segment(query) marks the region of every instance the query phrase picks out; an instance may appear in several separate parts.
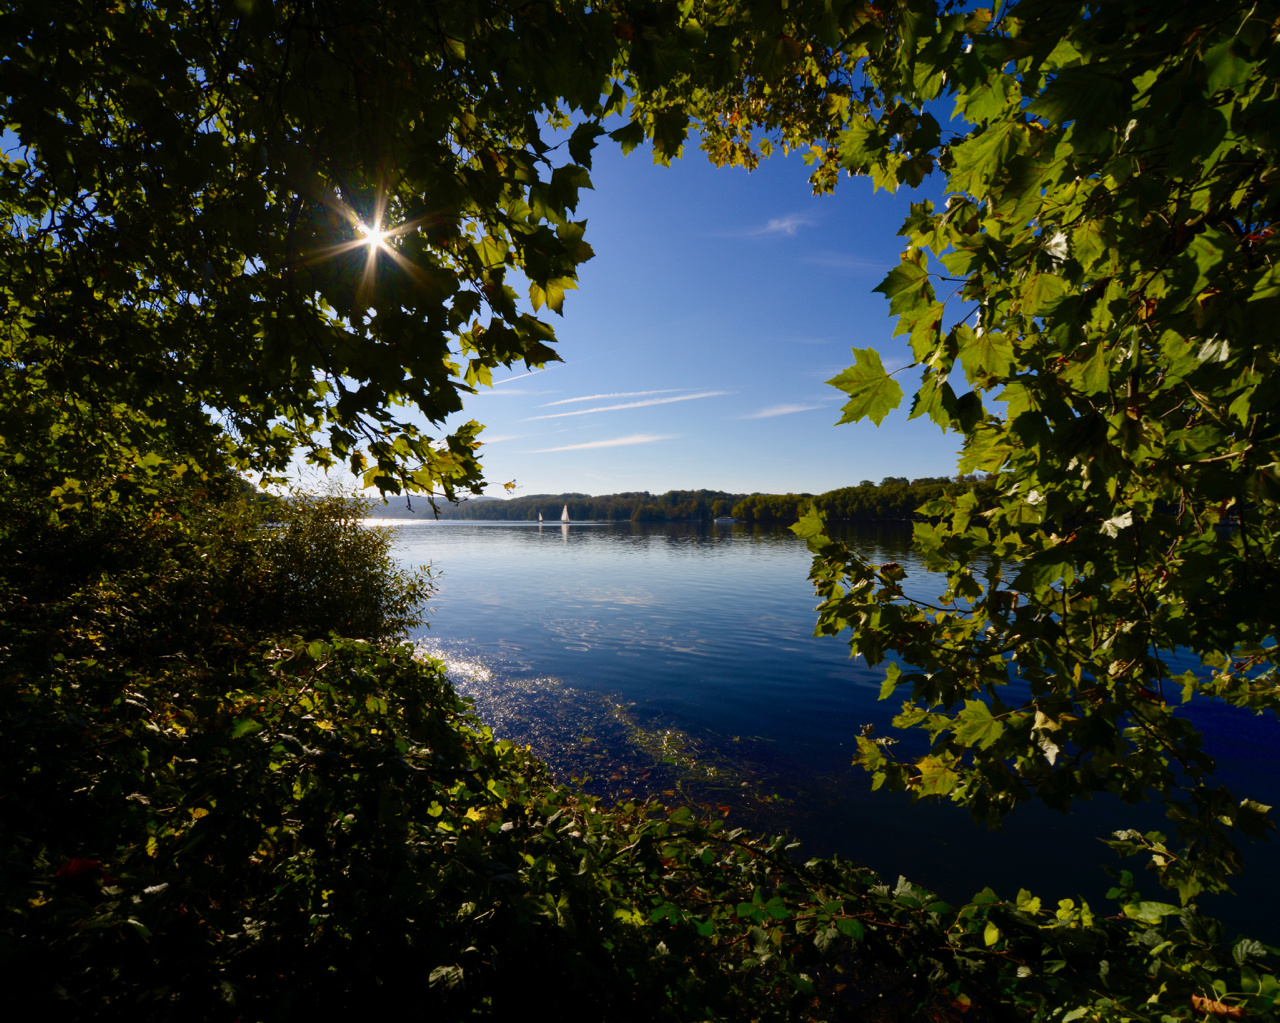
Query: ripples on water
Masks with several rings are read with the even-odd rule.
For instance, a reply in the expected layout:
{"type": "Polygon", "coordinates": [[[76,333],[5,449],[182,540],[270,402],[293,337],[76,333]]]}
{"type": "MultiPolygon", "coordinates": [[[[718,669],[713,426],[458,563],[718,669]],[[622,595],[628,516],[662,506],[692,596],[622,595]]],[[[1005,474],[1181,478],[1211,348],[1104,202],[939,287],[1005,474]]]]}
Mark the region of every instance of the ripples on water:
{"type": "Polygon", "coordinates": [[[500,668],[498,674],[479,660],[451,656],[439,645],[425,639],[418,644],[423,653],[443,661],[455,689],[473,701],[476,714],[501,738],[532,746],[557,778],[576,780],[586,791],[614,802],[654,798],[671,803],[696,803],[713,814],[734,815],[734,820],[769,832],[789,829],[795,796],[782,793],[795,787],[770,770],[757,748],[761,741],[738,737],[718,742],[683,731],[661,715],[643,715],[633,703],[617,696],[568,686],[555,677],[519,677],[500,668]]]}
{"type": "MultiPolygon", "coordinates": [[[[802,542],[787,531],[677,523],[549,525],[450,521],[398,524],[396,554],[407,565],[431,563],[438,574],[430,626],[416,637],[426,651],[446,662],[450,679],[498,736],[532,746],[560,778],[585,778],[587,789],[612,799],[675,797],[698,802],[751,827],[794,832],[808,854],[839,853],[892,876],[902,873],[955,899],[993,883],[1005,895],[1024,887],[1055,897],[1080,894],[1099,902],[1109,882],[1098,866],[1109,862],[1096,838],[1120,827],[1161,828],[1167,823],[1149,807],[1126,807],[1099,797],[1067,817],[1033,805],[1020,810],[999,834],[978,829],[963,810],[946,803],[911,804],[904,795],[869,792],[869,778],[850,766],[855,736],[866,722],[886,732],[898,703],[877,701],[882,672],[850,658],[841,640],[813,638],[815,596],[807,579],[809,556],[802,542]]],[[[1228,782],[1266,803],[1280,795],[1275,754],[1276,723],[1212,706],[1197,716],[1228,782]]],[[[920,596],[932,597],[934,587],[910,551],[908,526],[885,526],[849,534],[865,557],[877,562],[898,561],[911,571],[920,596]]],[[[1274,852],[1251,849],[1244,892],[1258,888],[1251,913],[1244,900],[1218,909],[1241,923],[1263,922],[1275,903],[1265,876],[1278,865],[1274,852]]]]}

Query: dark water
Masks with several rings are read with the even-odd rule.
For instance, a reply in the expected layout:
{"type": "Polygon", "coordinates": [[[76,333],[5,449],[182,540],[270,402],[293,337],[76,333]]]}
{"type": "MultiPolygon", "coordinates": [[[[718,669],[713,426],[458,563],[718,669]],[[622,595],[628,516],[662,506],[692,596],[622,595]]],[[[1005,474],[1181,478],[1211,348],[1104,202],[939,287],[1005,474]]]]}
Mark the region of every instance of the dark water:
{"type": "MultiPolygon", "coordinates": [[[[530,743],[561,775],[591,776],[590,788],[619,799],[675,792],[721,809],[740,823],[793,833],[812,856],[838,853],[893,878],[901,874],[956,900],[990,885],[1004,896],[1025,888],[1046,897],[1084,897],[1099,905],[1110,882],[1101,867],[1123,865],[1097,840],[1120,827],[1169,830],[1159,810],[1098,797],[1067,817],[1038,805],[1022,808],[995,834],[973,824],[965,811],[945,803],[911,803],[904,795],[869,792],[869,776],[849,765],[857,732],[868,722],[884,735],[899,704],[877,700],[882,671],[850,658],[842,641],[812,637],[815,598],[807,578],[809,554],[792,533],[740,525],[499,523],[455,522],[398,524],[397,555],[407,564],[433,563],[439,586],[422,644],[449,664],[450,676],[499,736],[530,743]]],[[[1232,790],[1274,805],[1280,798],[1276,721],[1210,706],[1194,714],[1232,790]]],[[[1274,842],[1247,849],[1248,872],[1236,887],[1242,898],[1215,900],[1205,908],[1266,940],[1277,901],[1273,880],[1280,862],[1274,842]]],[[[849,534],[865,557],[914,567],[920,597],[936,595],[910,552],[908,527],[893,525],[849,534]]]]}

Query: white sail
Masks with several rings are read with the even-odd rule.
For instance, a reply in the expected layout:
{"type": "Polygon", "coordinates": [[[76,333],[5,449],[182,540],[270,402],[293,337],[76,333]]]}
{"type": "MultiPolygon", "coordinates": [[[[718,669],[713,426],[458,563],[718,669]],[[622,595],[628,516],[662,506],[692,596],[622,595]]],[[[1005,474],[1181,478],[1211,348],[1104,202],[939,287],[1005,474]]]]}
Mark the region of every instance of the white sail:
{"type": "Polygon", "coordinates": [[[542,513],[538,513],[538,520],[540,523],[543,522],[543,517],[542,513]]]}
{"type": "Polygon", "coordinates": [[[570,518],[567,506],[567,503],[563,509],[561,517],[561,521],[566,523],[570,521],[570,518]]]}

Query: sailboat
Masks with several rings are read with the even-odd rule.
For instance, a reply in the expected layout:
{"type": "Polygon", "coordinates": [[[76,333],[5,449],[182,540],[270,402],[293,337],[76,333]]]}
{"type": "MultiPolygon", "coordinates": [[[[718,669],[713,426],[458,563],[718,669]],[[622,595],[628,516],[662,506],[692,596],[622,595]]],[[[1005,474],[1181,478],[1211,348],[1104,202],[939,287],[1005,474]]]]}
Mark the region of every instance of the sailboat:
{"type": "Polygon", "coordinates": [[[571,522],[567,506],[567,503],[563,509],[562,514],[560,520],[563,523],[571,522]]]}
{"type": "Polygon", "coordinates": [[[538,515],[538,519],[539,523],[543,523],[543,515],[539,511],[538,515]]]}

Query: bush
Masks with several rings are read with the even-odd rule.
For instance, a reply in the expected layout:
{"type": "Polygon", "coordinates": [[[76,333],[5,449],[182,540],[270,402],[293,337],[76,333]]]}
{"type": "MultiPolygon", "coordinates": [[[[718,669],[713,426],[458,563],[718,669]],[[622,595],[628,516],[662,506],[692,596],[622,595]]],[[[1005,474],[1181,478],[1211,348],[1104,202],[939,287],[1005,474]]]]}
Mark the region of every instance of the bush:
{"type": "Polygon", "coordinates": [[[269,565],[270,617],[272,632],[326,635],[330,632],[379,640],[396,638],[420,622],[420,608],[432,591],[426,568],[410,574],[400,570],[390,553],[394,535],[390,527],[365,525],[362,520],[370,505],[359,499],[339,493],[319,496],[295,495],[276,503],[258,542],[259,553],[269,565]]]}
{"type": "Polygon", "coordinates": [[[423,1012],[508,1017],[551,981],[569,1019],[681,1018],[709,1006],[721,1017],[752,991],[762,996],[757,1016],[785,1018],[808,994],[771,968],[735,975],[732,968],[762,954],[742,938],[781,919],[777,869],[789,867],[780,846],[709,831],[683,811],[670,819],[655,806],[608,809],[548,781],[537,760],[481,730],[433,663],[415,661],[406,646],[381,652],[366,642],[276,644],[236,669],[191,666],[156,678],[129,677],[65,659],[15,692],[0,713],[7,734],[20,721],[20,738],[0,752],[6,819],[3,961],[10,976],[22,976],[24,1000],[84,1018],[315,1018],[414,1007],[423,1012]],[[717,917],[734,933],[715,939],[717,917]]]}
{"type": "Polygon", "coordinates": [[[391,530],[361,525],[366,504],[346,495],[273,497],[219,481],[211,488],[204,482],[161,476],[150,500],[51,513],[36,495],[8,492],[0,565],[0,642],[9,661],[38,666],[55,650],[72,657],[93,656],[115,663],[138,658],[149,661],[227,645],[243,649],[270,637],[297,634],[309,639],[336,633],[382,641],[398,638],[419,621],[420,608],[431,592],[429,571],[403,572],[390,556],[391,530]]]}

